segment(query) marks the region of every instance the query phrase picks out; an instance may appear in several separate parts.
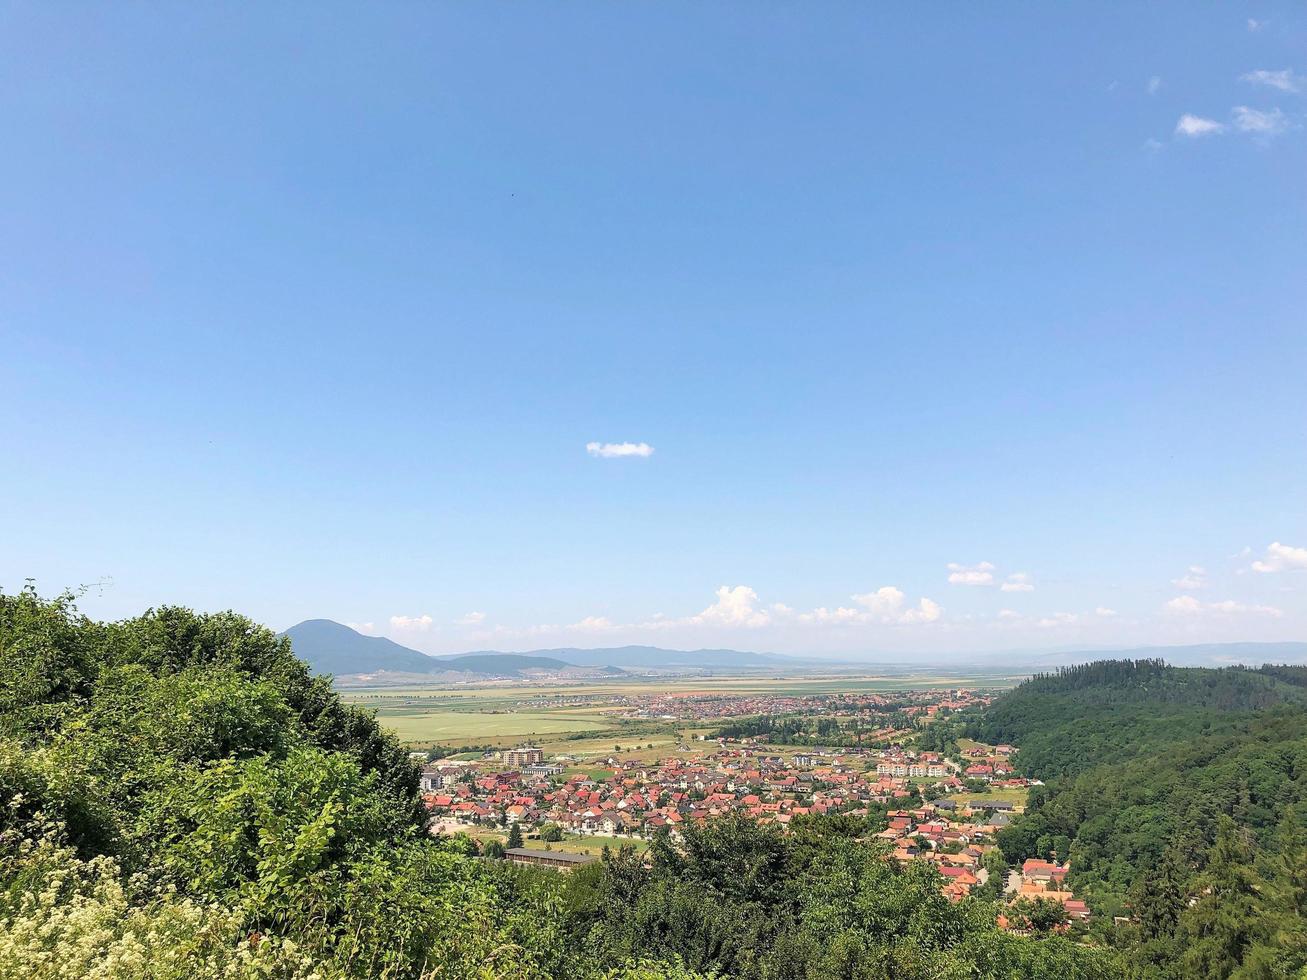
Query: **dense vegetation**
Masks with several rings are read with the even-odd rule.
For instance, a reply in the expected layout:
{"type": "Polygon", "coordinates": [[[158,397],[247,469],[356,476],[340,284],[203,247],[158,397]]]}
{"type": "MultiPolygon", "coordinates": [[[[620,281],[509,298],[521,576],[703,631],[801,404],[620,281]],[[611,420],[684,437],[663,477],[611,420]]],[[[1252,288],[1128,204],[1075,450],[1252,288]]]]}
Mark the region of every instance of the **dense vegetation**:
{"type": "Polygon", "coordinates": [[[968,734],[986,741],[1017,743],[1022,770],[1047,784],[1032,791],[1030,811],[999,835],[1005,858],[1013,862],[1032,856],[1070,855],[1074,888],[1089,898],[1106,937],[1129,950],[1132,970],[1140,975],[1171,977],[1288,977],[1307,966],[1307,938],[1301,913],[1307,906],[1307,833],[1303,806],[1307,791],[1307,672],[1303,668],[1223,669],[1172,668],[1157,660],[1094,663],[1033,678],[996,702],[972,723],[968,734]],[[1131,920],[1116,929],[1108,927],[1113,915],[1131,920]]]}
{"type": "Polygon", "coordinates": [[[762,715],[730,720],[712,731],[712,737],[738,739],[751,737],[761,739],[769,744],[805,746],[832,746],[837,747],[870,746],[877,743],[871,736],[874,731],[884,728],[910,729],[913,725],[912,717],[901,711],[887,710],[871,719],[859,717],[845,718],[801,714],[779,715],[762,715]]]}
{"type": "Polygon", "coordinates": [[[869,839],[870,824],[843,818],[816,818],[789,833],[734,821],[654,844],[648,864],[629,851],[568,877],[477,858],[467,839],[437,840],[426,833],[412,765],[367,714],[343,704],[293,656],[288,642],[234,614],[203,615],[167,607],[121,623],[100,624],[79,616],[69,597],[43,601],[31,590],[0,598],[0,978],[129,977],[139,978],[252,977],[630,978],[856,978],[1091,977],[1120,975],[1114,953],[1059,938],[1022,938],[997,931],[994,905],[972,899],[952,906],[939,896],[939,880],[924,866],[901,871],[869,839]]]}

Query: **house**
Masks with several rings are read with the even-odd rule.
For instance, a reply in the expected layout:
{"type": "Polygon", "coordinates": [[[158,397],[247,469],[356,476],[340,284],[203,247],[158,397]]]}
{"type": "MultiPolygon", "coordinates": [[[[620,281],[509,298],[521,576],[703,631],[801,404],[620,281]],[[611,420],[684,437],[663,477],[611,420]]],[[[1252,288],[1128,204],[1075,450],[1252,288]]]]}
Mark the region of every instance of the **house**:
{"type": "Polygon", "coordinates": [[[1080,900],[1068,899],[1063,902],[1063,906],[1069,919],[1073,921],[1087,921],[1090,917],[1090,912],[1086,902],[1080,900]]]}
{"type": "Polygon", "coordinates": [[[568,871],[597,861],[594,856],[586,854],[575,854],[557,851],[545,851],[523,848],[510,848],[505,851],[505,858],[515,864],[553,868],[562,871],[568,871]]]}

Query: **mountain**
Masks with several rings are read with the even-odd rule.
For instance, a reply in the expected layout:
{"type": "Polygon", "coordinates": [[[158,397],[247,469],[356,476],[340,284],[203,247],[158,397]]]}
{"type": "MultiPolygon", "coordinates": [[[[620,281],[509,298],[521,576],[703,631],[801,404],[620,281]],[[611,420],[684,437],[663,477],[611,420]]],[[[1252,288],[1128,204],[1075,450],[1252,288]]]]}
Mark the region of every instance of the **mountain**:
{"type": "Polygon", "coordinates": [[[330,674],[339,678],[383,672],[394,675],[463,674],[469,681],[477,675],[491,677],[518,677],[527,672],[535,676],[550,674],[574,678],[620,675],[627,668],[651,670],[686,669],[732,670],[793,666],[805,661],[776,655],[724,650],[677,651],[645,646],[592,649],[566,648],[511,653],[489,650],[432,657],[380,637],[367,636],[332,620],[316,619],[297,624],[281,634],[291,639],[295,654],[309,663],[316,673],[330,674]]]}
{"type": "Polygon", "coordinates": [[[290,638],[295,655],[309,663],[315,673],[341,675],[382,671],[424,674],[446,668],[433,658],[384,638],[363,635],[345,625],[324,619],[303,621],[280,634],[290,638]]]}
{"type": "Polygon", "coordinates": [[[394,683],[435,675],[446,681],[473,681],[484,678],[552,676],[561,679],[601,678],[625,673],[601,657],[595,665],[584,663],[579,664],[544,655],[504,653],[493,651],[432,657],[384,638],[364,635],[345,625],[330,620],[318,619],[299,623],[281,634],[291,639],[293,652],[309,663],[315,673],[332,675],[342,682],[359,683],[366,674],[372,682],[378,674],[390,675],[384,680],[394,683]]]}
{"type": "MultiPolygon", "coordinates": [[[[624,646],[615,648],[582,649],[578,648],[561,648],[530,651],[519,656],[534,658],[553,658],[576,666],[602,666],[646,668],[744,668],[789,666],[802,662],[797,659],[778,655],[715,649],[680,651],[647,646],[624,646]]],[[[478,651],[476,656],[506,656],[493,651],[478,651]]],[[[448,662],[449,658],[436,658],[448,662]]]]}
{"type": "Polygon", "coordinates": [[[445,669],[485,674],[514,675],[524,670],[564,670],[575,665],[554,658],[539,656],[499,653],[483,653],[481,654],[468,654],[445,658],[431,658],[445,669]]]}

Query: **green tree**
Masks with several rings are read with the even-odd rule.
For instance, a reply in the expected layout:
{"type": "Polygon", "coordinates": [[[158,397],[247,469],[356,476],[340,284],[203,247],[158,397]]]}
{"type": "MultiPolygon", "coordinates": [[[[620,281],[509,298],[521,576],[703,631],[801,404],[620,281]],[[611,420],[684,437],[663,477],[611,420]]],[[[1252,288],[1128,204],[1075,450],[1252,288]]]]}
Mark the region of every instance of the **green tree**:
{"type": "Polygon", "coordinates": [[[1216,840],[1209,855],[1207,865],[1195,880],[1195,901],[1181,912],[1178,921],[1178,935],[1183,949],[1182,966],[1193,976],[1227,977],[1238,968],[1247,949],[1267,938],[1267,925],[1260,896],[1264,883],[1254,866],[1254,852],[1249,836],[1229,816],[1222,816],[1218,823],[1216,840]]]}
{"type": "Polygon", "coordinates": [[[520,825],[514,821],[509,827],[506,846],[510,849],[523,847],[523,837],[520,825]]]}

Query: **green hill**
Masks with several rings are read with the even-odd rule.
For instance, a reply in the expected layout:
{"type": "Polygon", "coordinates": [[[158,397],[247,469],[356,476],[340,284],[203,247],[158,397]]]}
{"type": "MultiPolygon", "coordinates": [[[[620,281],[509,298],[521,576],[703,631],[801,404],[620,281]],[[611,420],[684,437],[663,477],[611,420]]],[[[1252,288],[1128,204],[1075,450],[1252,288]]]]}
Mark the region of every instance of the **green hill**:
{"type": "Polygon", "coordinates": [[[969,725],[968,733],[984,741],[1016,743],[1022,772],[1047,782],[1032,792],[1030,810],[1000,834],[999,842],[1009,862],[1054,855],[1072,862],[1071,882],[1106,923],[1115,915],[1133,920],[1116,930],[1114,942],[1134,948],[1137,959],[1165,977],[1226,976],[1247,968],[1247,976],[1290,976],[1291,972],[1256,972],[1256,963],[1307,966],[1307,938],[1300,913],[1307,905],[1307,841],[1302,808],[1307,796],[1307,671],[1300,667],[1203,669],[1171,667],[1157,660],[1097,662],[1030,679],[1000,698],[969,725]]]}

